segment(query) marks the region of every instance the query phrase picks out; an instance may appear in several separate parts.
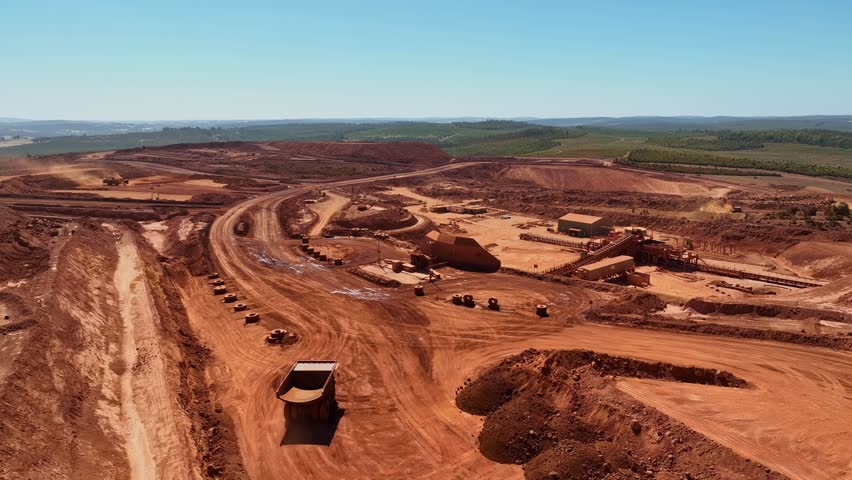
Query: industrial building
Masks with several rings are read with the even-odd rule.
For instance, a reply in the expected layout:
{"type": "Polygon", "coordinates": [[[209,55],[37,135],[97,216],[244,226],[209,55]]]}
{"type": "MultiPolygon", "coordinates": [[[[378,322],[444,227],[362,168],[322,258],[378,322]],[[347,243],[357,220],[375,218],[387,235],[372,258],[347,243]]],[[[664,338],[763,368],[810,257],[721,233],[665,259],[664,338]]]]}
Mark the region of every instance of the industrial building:
{"type": "Polygon", "coordinates": [[[618,276],[627,272],[631,272],[635,269],[634,257],[627,255],[621,255],[610,258],[606,258],[597,262],[580,267],[577,271],[577,275],[583,279],[593,281],[604,280],[618,276]]]}
{"type": "Polygon", "coordinates": [[[487,207],[480,205],[454,204],[450,205],[433,205],[429,210],[433,213],[451,213],[475,215],[487,213],[488,211],[487,207]]]}
{"type": "Polygon", "coordinates": [[[590,237],[607,235],[612,228],[612,221],[605,217],[601,217],[572,213],[563,216],[558,219],[558,231],[564,233],[577,237],[590,237]]]}
{"type": "Polygon", "coordinates": [[[433,258],[435,262],[447,264],[456,268],[470,270],[488,272],[495,272],[500,268],[501,262],[484,248],[473,238],[458,236],[447,233],[432,231],[421,241],[421,247],[424,253],[433,258]]]}

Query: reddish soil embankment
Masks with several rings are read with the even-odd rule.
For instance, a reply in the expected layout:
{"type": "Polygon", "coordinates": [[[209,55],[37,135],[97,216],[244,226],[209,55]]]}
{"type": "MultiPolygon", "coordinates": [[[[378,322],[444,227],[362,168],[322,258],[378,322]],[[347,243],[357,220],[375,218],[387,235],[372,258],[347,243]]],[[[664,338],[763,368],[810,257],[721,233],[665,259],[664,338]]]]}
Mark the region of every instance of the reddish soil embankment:
{"type": "Polygon", "coordinates": [[[746,382],[729,373],[716,370],[646,362],[581,350],[565,351],[546,351],[528,350],[500,363],[460,389],[456,399],[458,407],[470,413],[486,416],[479,438],[480,452],[496,462],[523,464],[527,479],[603,480],[644,479],[739,479],[743,480],[780,479],[784,477],[744,458],[653,409],[648,408],[617,388],[617,377],[645,378],[701,384],[708,388],[747,387],[746,382]]]}
{"type": "Polygon", "coordinates": [[[814,308],[777,304],[762,303],[758,304],[712,301],[696,298],[688,301],[684,306],[699,313],[707,315],[712,314],[730,315],[734,316],[749,315],[776,318],[799,319],[814,319],[844,322],[850,321],[844,312],[814,308]]]}
{"type": "Polygon", "coordinates": [[[713,319],[712,315],[726,311],[755,314],[763,313],[788,318],[811,318],[811,315],[830,317],[836,321],[845,317],[843,313],[825,310],[809,309],[772,305],[720,304],[697,299],[690,302],[709,315],[704,322],[675,319],[654,313],[664,309],[667,304],[654,294],[639,292],[625,295],[605,305],[595,308],[585,314],[587,318],[597,322],[624,325],[633,327],[667,329],[699,334],[766,340],[843,350],[852,350],[852,336],[817,334],[744,327],[712,323],[713,319]]]}
{"type": "MultiPolygon", "coordinates": [[[[289,237],[296,237],[308,233],[318,220],[318,215],[313,212],[304,206],[304,201],[310,194],[305,194],[293,198],[279,204],[277,212],[280,224],[289,237]]],[[[241,216],[241,221],[244,221],[241,216]]]]}
{"type": "MultiPolygon", "coordinates": [[[[205,172],[225,176],[226,180],[235,177],[272,180],[278,185],[285,180],[315,181],[331,177],[346,177],[387,174],[408,171],[413,167],[431,167],[449,163],[450,157],[434,145],[415,142],[225,142],[201,144],[183,144],[122,150],[108,155],[106,161],[127,161],[165,164],[172,168],[194,173],[205,172]]],[[[227,183],[233,188],[234,183],[227,183]]]]}
{"type": "MultiPolygon", "coordinates": [[[[151,247],[143,246],[139,252],[144,265],[144,272],[158,318],[158,326],[162,351],[168,354],[167,362],[164,368],[168,370],[170,387],[177,394],[177,403],[188,420],[189,432],[198,465],[207,476],[232,480],[243,480],[247,477],[242,465],[242,460],[232,421],[214,401],[213,387],[208,381],[205,372],[212,353],[196,339],[188,323],[188,317],[176,286],[177,282],[186,280],[190,271],[208,272],[210,264],[207,249],[207,228],[196,230],[184,239],[169,246],[168,253],[178,255],[178,265],[158,256],[151,247]],[[170,263],[168,269],[161,267],[160,262],[170,263]]],[[[193,220],[203,222],[212,219],[205,216],[193,220]]],[[[162,478],[169,478],[168,472],[159,472],[162,478]]]]}
{"type": "Polygon", "coordinates": [[[334,219],[334,226],[340,228],[346,229],[357,228],[366,228],[370,230],[392,230],[411,226],[417,223],[417,218],[413,215],[403,208],[389,208],[384,210],[374,212],[363,215],[342,217],[334,219]]]}
{"type": "Polygon", "coordinates": [[[269,144],[282,153],[324,158],[345,159],[356,159],[367,162],[429,166],[437,166],[449,162],[450,158],[446,153],[435,145],[419,142],[270,142],[269,144]]]}
{"type": "Polygon", "coordinates": [[[0,282],[5,282],[10,280],[28,278],[47,268],[49,260],[49,253],[47,247],[47,241],[50,227],[46,221],[29,219],[4,206],[0,206],[0,267],[0,282]]]}
{"type": "Polygon", "coordinates": [[[121,341],[121,319],[117,313],[112,277],[117,258],[112,236],[92,223],[79,229],[60,254],[55,279],[43,306],[36,306],[32,316],[35,324],[27,332],[21,351],[0,390],[0,478],[90,478],[113,479],[129,478],[130,472],[124,444],[124,425],[121,418],[119,377],[126,367],[117,356],[121,341]]]}
{"type": "MultiPolygon", "coordinates": [[[[55,268],[46,268],[11,291],[0,293],[0,307],[10,319],[0,322],[0,412],[0,478],[96,478],[103,479],[152,478],[199,478],[204,474],[237,480],[246,478],[231,421],[214,402],[205,372],[210,353],[194,339],[172,277],[161,267],[161,259],[135,233],[119,227],[86,222],[73,234],[55,238],[55,268]]],[[[195,258],[194,264],[206,259],[205,248],[186,245],[179,253],[195,258]]],[[[197,235],[186,235],[186,241],[200,242],[206,233],[200,228],[197,235]]]]}

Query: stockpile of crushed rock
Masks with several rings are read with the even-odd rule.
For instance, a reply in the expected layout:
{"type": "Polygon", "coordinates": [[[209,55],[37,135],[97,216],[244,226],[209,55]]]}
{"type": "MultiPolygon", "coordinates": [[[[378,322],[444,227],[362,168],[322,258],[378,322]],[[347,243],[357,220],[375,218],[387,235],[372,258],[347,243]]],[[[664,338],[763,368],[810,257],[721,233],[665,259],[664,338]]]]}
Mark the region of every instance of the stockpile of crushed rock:
{"type": "Polygon", "coordinates": [[[532,480],[710,479],[775,480],[784,477],[744,458],[653,409],[647,407],[616,388],[618,377],[647,378],[690,383],[706,384],[710,388],[748,388],[747,382],[731,374],[717,370],[642,361],[581,350],[559,351],[528,350],[498,364],[474,380],[468,380],[457,392],[456,403],[461,410],[486,417],[478,439],[479,452],[493,461],[523,465],[526,478],[532,480]]]}

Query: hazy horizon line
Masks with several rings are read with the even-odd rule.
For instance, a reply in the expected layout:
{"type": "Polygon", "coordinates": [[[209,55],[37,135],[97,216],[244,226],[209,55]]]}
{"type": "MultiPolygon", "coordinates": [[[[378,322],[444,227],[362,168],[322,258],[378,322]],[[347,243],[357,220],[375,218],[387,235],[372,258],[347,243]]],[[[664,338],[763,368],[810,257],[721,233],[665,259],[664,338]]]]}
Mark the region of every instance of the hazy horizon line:
{"type": "Polygon", "coordinates": [[[627,119],[650,118],[697,119],[714,119],[718,118],[737,119],[769,119],[831,117],[852,117],[852,113],[846,114],[815,114],[775,115],[690,115],[686,114],[680,115],[649,114],[635,115],[590,115],[568,116],[498,116],[480,115],[444,116],[328,116],[306,117],[260,117],[232,118],[222,117],[218,118],[144,119],[113,119],[69,117],[38,118],[9,116],[0,116],[0,122],[49,122],[53,121],[82,122],[126,123],[230,122],[284,121],[291,122],[307,121],[314,122],[343,120],[350,121],[366,120],[373,121],[442,121],[465,120],[479,121],[486,120],[508,120],[513,121],[579,119],[627,119]]]}

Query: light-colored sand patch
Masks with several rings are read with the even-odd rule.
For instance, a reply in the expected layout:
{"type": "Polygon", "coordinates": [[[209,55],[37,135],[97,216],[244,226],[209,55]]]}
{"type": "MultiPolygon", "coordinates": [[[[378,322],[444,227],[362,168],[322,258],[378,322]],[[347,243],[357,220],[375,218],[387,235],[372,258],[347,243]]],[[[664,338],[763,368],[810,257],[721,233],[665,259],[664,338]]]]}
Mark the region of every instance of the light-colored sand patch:
{"type": "Polygon", "coordinates": [[[187,201],[193,196],[186,194],[158,193],[153,193],[150,191],[134,191],[125,189],[123,190],[51,190],[57,193],[85,193],[94,194],[106,198],[118,198],[144,200],[154,200],[187,201]]]}
{"type": "Polygon", "coordinates": [[[427,274],[420,273],[398,272],[393,272],[391,268],[387,265],[368,264],[360,267],[363,270],[376,275],[389,279],[398,281],[402,284],[411,285],[416,285],[428,281],[429,277],[427,274]]]}
{"type": "Polygon", "coordinates": [[[193,222],[187,218],[182,219],[178,229],[178,236],[181,241],[185,241],[193,230],[197,228],[193,222]]]}
{"type": "Polygon", "coordinates": [[[190,180],[183,182],[185,185],[205,187],[212,188],[223,188],[227,185],[223,183],[219,183],[214,180],[210,179],[193,179],[195,180],[190,180]]]}
{"type": "MultiPolygon", "coordinates": [[[[547,231],[548,226],[538,225],[530,225],[521,229],[517,225],[541,223],[543,219],[507,212],[493,212],[484,216],[477,216],[449,213],[437,213],[428,211],[429,206],[446,203],[436,199],[417,194],[405,188],[393,188],[392,192],[423,201],[426,205],[417,205],[406,207],[409,212],[429,219],[438,226],[444,224],[443,230],[460,235],[474,238],[493,255],[500,259],[503,266],[533,272],[546,270],[573,261],[579,257],[579,253],[569,248],[556,245],[521,240],[518,235],[526,233],[555,236],[547,231]],[[500,218],[500,214],[508,214],[510,218],[500,218]],[[456,228],[447,228],[451,222],[456,228]]],[[[555,228],[556,221],[545,222],[555,228]]]]}
{"type": "Polygon", "coordinates": [[[33,143],[32,139],[27,138],[23,139],[0,140],[0,148],[12,147],[17,146],[31,144],[33,143]]]}
{"type": "Polygon", "coordinates": [[[137,409],[133,387],[133,371],[137,361],[137,349],[134,332],[136,320],[142,315],[151,315],[151,305],[139,305],[141,300],[145,300],[143,292],[138,292],[139,285],[138,258],[133,244],[124,241],[119,248],[119,258],[114,280],[120,303],[120,313],[123,320],[122,348],[121,357],[126,367],[125,371],[121,376],[121,402],[127,430],[126,446],[131,472],[131,479],[138,480],[156,478],[154,459],[148,441],[145,425],[137,409]],[[143,311],[136,307],[148,307],[143,311]]]}
{"type": "Polygon", "coordinates": [[[140,223],[146,231],[142,235],[159,253],[163,253],[165,242],[165,232],[167,231],[168,227],[164,221],[158,221],[154,222],[140,222],[140,223]]]}
{"type": "Polygon", "coordinates": [[[132,184],[145,184],[143,185],[166,183],[171,182],[175,180],[175,178],[171,176],[159,175],[152,175],[154,176],[140,177],[132,180],[132,184]]]}
{"type": "Polygon", "coordinates": [[[322,234],[322,230],[329,222],[333,216],[349,202],[349,198],[327,191],[325,199],[314,204],[310,204],[309,208],[317,214],[318,220],[309,233],[310,236],[318,236],[322,234]]]}
{"type": "Polygon", "coordinates": [[[423,202],[428,206],[431,206],[436,204],[441,203],[438,199],[421,195],[415,192],[407,187],[393,187],[388,190],[393,194],[405,196],[423,202]]]}
{"type": "Polygon", "coordinates": [[[551,188],[601,192],[606,191],[624,191],[663,194],[688,195],[711,195],[711,190],[707,185],[695,181],[679,180],[675,177],[661,174],[630,171],[617,168],[599,167],[571,166],[512,166],[503,173],[508,178],[533,182],[544,187],[551,188]]]}
{"type": "Polygon", "coordinates": [[[673,296],[685,299],[697,297],[705,298],[717,295],[719,294],[707,285],[707,280],[704,275],[692,273],[680,273],[661,270],[656,267],[650,267],[646,266],[636,268],[636,272],[649,273],[651,277],[650,285],[644,289],[653,293],[673,296]]]}

